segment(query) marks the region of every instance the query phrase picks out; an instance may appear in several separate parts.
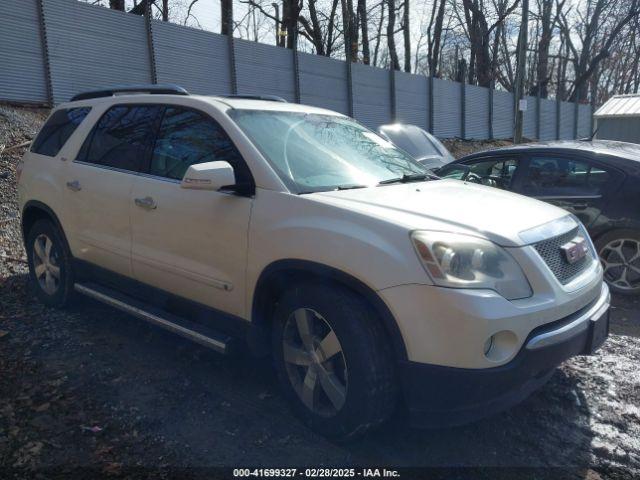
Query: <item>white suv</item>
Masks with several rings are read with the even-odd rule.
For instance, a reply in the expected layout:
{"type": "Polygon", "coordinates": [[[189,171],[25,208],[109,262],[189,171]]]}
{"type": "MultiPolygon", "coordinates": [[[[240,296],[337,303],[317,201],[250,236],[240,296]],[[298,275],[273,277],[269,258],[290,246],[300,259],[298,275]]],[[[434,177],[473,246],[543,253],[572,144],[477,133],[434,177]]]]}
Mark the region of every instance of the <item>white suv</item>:
{"type": "Polygon", "coordinates": [[[401,405],[416,422],[431,425],[463,423],[513,405],[545,382],[564,359],[598,349],[608,334],[609,293],[592,245],[582,225],[565,211],[542,202],[487,187],[432,177],[425,168],[381,137],[340,113],[264,98],[195,96],[175,86],[137,86],[83,93],[54,110],[19,167],[22,222],[31,277],[39,298],[49,306],[63,306],[75,290],[225,353],[235,344],[248,346],[256,355],[271,355],[282,387],[297,414],[315,430],[335,439],[351,439],[386,420],[401,405]]]}

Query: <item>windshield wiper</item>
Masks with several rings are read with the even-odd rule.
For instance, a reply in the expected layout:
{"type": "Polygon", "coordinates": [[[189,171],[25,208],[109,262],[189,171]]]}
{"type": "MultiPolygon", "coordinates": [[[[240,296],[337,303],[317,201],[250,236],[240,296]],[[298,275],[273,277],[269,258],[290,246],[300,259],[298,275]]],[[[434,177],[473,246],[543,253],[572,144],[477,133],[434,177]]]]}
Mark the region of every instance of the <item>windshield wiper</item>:
{"type": "Polygon", "coordinates": [[[425,173],[417,173],[415,174],[405,174],[401,177],[393,178],[380,181],[377,185],[384,185],[396,183],[406,183],[422,181],[433,178],[429,174],[425,173]]]}
{"type": "Polygon", "coordinates": [[[367,188],[367,185],[355,184],[353,185],[343,185],[337,186],[334,190],[340,191],[345,190],[358,189],[363,188],[367,188]]]}

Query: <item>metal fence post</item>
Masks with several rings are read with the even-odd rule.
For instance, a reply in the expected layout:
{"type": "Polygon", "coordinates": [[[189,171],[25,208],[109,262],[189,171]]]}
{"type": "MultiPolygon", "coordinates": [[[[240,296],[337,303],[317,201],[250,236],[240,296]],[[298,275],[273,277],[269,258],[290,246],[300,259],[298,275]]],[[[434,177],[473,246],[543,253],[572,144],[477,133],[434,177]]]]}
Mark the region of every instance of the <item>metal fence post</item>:
{"type": "Polygon", "coordinates": [[[494,97],[495,81],[491,80],[489,88],[488,97],[488,127],[489,139],[494,139],[493,117],[494,109],[494,97]]]}
{"type": "Polygon", "coordinates": [[[230,74],[231,92],[233,95],[238,94],[237,75],[235,52],[234,34],[233,27],[233,0],[229,4],[230,13],[229,11],[227,22],[228,42],[229,68],[230,74]]]}
{"type": "Polygon", "coordinates": [[[392,68],[390,71],[390,111],[392,123],[395,123],[397,120],[397,113],[396,80],[396,71],[392,68]]]}
{"type": "Polygon", "coordinates": [[[40,28],[41,47],[42,47],[44,69],[47,92],[48,105],[53,107],[54,101],[54,97],[49,50],[46,23],[46,16],[44,8],[44,0],[38,0],[37,3],[40,28]]]}
{"type": "Polygon", "coordinates": [[[556,99],[556,138],[558,141],[561,137],[561,100],[559,96],[557,96],[556,99]]]}
{"type": "Polygon", "coordinates": [[[348,114],[350,117],[354,117],[354,108],[353,87],[352,68],[350,55],[349,50],[347,50],[346,65],[347,94],[348,108],[348,114]]]}
{"type": "Polygon", "coordinates": [[[579,102],[576,100],[574,103],[574,117],[573,134],[573,138],[576,139],[578,138],[579,117],[579,102]]]}
{"type": "Polygon", "coordinates": [[[148,49],[150,65],[150,74],[152,84],[157,84],[158,82],[157,68],[152,24],[151,3],[146,1],[145,6],[145,21],[147,37],[148,49]]]}
{"type": "Polygon", "coordinates": [[[537,93],[536,98],[536,139],[540,141],[541,131],[541,98],[540,85],[538,85],[537,93]]]}
{"type": "Polygon", "coordinates": [[[462,140],[466,139],[466,126],[465,122],[466,116],[466,65],[467,64],[463,63],[461,75],[460,89],[461,99],[460,130],[462,140]]]}
{"type": "Polygon", "coordinates": [[[298,26],[296,21],[296,27],[293,33],[293,49],[292,53],[293,57],[294,83],[294,98],[296,103],[301,103],[301,97],[300,82],[299,69],[298,44],[298,26]]]}
{"type": "Polygon", "coordinates": [[[434,135],[435,127],[434,102],[434,79],[432,75],[428,75],[428,98],[429,120],[429,132],[434,135]]]}

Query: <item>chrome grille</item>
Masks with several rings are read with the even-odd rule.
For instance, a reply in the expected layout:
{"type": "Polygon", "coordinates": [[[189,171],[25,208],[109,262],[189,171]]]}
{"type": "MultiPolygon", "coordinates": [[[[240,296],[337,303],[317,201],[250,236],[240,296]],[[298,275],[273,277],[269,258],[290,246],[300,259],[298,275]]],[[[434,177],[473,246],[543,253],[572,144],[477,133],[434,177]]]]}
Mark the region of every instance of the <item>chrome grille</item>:
{"type": "Polygon", "coordinates": [[[573,239],[580,232],[577,227],[564,234],[534,244],[535,249],[542,258],[561,284],[567,284],[589,266],[593,258],[590,248],[585,257],[572,264],[568,262],[560,247],[573,239]]]}

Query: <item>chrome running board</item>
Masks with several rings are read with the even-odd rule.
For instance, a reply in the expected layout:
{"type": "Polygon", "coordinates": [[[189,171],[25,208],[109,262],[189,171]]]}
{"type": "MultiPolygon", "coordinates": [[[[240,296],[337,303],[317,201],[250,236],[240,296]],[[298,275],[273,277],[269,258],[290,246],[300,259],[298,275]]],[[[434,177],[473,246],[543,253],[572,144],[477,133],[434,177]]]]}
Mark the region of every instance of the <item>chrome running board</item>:
{"type": "Polygon", "coordinates": [[[200,344],[223,354],[228,354],[230,338],[224,336],[214,330],[168,313],[152,306],[105,287],[92,284],[87,285],[76,283],[75,290],[79,293],[113,307],[200,344]]]}

